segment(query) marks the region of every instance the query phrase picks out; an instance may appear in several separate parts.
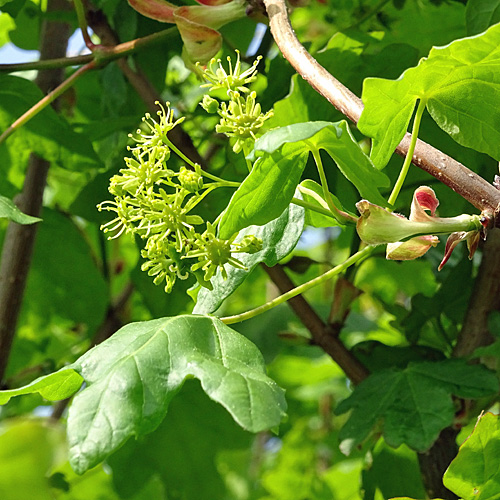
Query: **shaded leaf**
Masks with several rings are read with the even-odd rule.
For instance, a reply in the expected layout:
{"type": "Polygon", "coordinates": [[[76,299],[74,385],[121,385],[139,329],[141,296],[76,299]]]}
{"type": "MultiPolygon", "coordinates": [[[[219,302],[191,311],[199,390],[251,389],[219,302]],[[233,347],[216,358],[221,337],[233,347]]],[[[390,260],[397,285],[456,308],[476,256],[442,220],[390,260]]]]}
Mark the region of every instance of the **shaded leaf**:
{"type": "Polygon", "coordinates": [[[363,482],[364,500],[374,500],[381,497],[387,499],[403,494],[412,495],[413,498],[426,498],[426,493],[422,482],[422,478],[416,453],[409,449],[404,445],[396,449],[388,446],[383,439],[379,439],[372,452],[373,461],[362,474],[363,482]]]}
{"type": "MultiPolygon", "coordinates": [[[[328,205],[323,196],[323,189],[318,183],[310,179],[306,179],[299,184],[299,189],[305,202],[307,202],[316,207],[328,210],[328,205]]],[[[340,224],[333,217],[327,216],[313,210],[306,209],[305,214],[306,220],[306,224],[317,228],[326,227],[339,226],[340,224]]],[[[337,197],[330,193],[334,204],[340,210],[345,210],[337,197]]]]}
{"type": "Polygon", "coordinates": [[[324,128],[312,138],[309,142],[319,149],[325,150],[329,156],[333,159],[344,176],[355,186],[362,198],[367,199],[379,205],[386,206],[388,202],[379,194],[378,187],[385,187],[389,186],[389,180],[386,175],[376,169],[369,158],[363,151],[353,136],[346,121],[344,120],[335,124],[335,127],[324,128]]]}
{"type": "Polygon", "coordinates": [[[23,213],[18,208],[9,198],[0,195],[0,218],[6,218],[14,222],[21,224],[32,224],[41,220],[40,218],[31,216],[23,213]]]}
{"type": "Polygon", "coordinates": [[[113,479],[121,498],[129,498],[154,476],[160,479],[168,495],[174,497],[179,495],[186,500],[199,500],[201,491],[205,498],[224,498],[225,487],[216,466],[216,459],[220,451],[249,447],[252,435],[244,431],[234,423],[221,406],[209,400],[195,381],[188,381],[181,390],[180,396],[174,399],[169,407],[168,416],[156,431],[138,440],[130,440],[107,460],[113,471],[113,479]]]}
{"type": "Polygon", "coordinates": [[[475,35],[485,30],[490,26],[500,21],[500,0],[468,0],[466,7],[466,23],[468,35],[475,35]]]}
{"type": "Polygon", "coordinates": [[[480,417],[472,434],[462,445],[456,458],[452,461],[443,478],[444,485],[459,496],[465,500],[492,500],[500,498],[500,463],[498,459],[500,455],[500,417],[491,413],[487,413],[480,417]]]}
{"type": "Polygon", "coordinates": [[[372,159],[377,168],[383,168],[406,132],[417,99],[425,100],[428,111],[439,126],[460,144],[488,154],[496,159],[500,159],[500,132],[496,125],[500,119],[500,112],[494,104],[500,101],[500,75],[497,69],[500,62],[500,25],[495,25],[482,35],[455,41],[447,46],[432,49],[428,57],[421,60],[418,66],[407,70],[398,80],[388,80],[369,78],[364,81],[362,98],[365,106],[358,125],[362,133],[373,138],[372,159]]]}
{"type": "Polygon", "coordinates": [[[286,210],[277,218],[262,226],[250,226],[241,231],[236,239],[236,243],[247,235],[253,235],[262,239],[263,245],[262,250],[253,254],[239,254],[238,258],[247,269],[239,269],[226,264],[227,277],[225,281],[219,272],[212,280],[213,290],[202,288],[198,294],[197,303],[193,311],[196,314],[214,313],[226,298],[232,294],[259,263],[263,262],[270,267],[274,266],[294,249],[302,233],[304,226],[304,209],[294,204],[290,204],[286,210]]]}
{"type": "Polygon", "coordinates": [[[388,370],[377,372],[371,375],[357,387],[351,396],[339,404],[336,410],[337,415],[353,409],[349,419],[340,432],[341,446],[347,452],[365,439],[376,424],[381,420],[384,438],[389,445],[395,447],[405,444],[417,451],[424,451],[430,447],[441,431],[452,423],[455,411],[451,395],[467,398],[475,398],[498,392],[498,381],[493,373],[481,365],[468,366],[464,360],[457,360],[435,362],[410,363],[405,370],[388,370]]]}
{"type": "MultiPolygon", "coordinates": [[[[49,106],[12,134],[7,140],[7,144],[12,150],[23,152],[27,150],[34,152],[46,160],[58,164],[62,167],[72,170],[81,170],[99,167],[99,160],[93,149],[91,144],[84,135],[74,132],[68,124],[49,106]]],[[[43,94],[33,82],[19,77],[0,75],[0,128],[4,130],[42,98],[43,94]]]]}

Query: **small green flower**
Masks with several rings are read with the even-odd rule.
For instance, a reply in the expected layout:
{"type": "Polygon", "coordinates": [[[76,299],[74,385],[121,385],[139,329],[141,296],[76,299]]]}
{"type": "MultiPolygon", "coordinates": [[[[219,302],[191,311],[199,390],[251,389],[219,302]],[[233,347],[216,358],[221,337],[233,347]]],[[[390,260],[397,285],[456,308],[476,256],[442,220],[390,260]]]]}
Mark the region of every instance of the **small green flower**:
{"type": "Polygon", "coordinates": [[[114,239],[119,237],[123,232],[128,233],[134,232],[135,222],[140,221],[142,217],[140,209],[132,204],[132,197],[117,197],[112,201],[107,201],[100,203],[97,207],[99,211],[112,211],[116,213],[117,217],[105,224],[101,225],[100,229],[105,233],[114,232],[108,239],[114,239]]]}
{"type": "Polygon", "coordinates": [[[184,117],[174,121],[173,111],[170,108],[170,104],[168,101],[165,108],[159,101],[155,101],[155,104],[162,108],[157,113],[159,120],[158,122],[151,117],[150,113],[146,113],[142,120],[144,124],[150,133],[149,135],[139,128],[136,132],[137,138],[130,133],[129,136],[139,144],[131,150],[146,151],[157,146],[164,147],[168,142],[167,133],[184,120],[184,117]]]}
{"type": "Polygon", "coordinates": [[[156,235],[148,239],[146,246],[141,252],[141,256],[146,260],[141,266],[141,271],[147,271],[149,276],[154,276],[153,283],[159,285],[165,282],[164,288],[166,293],[170,293],[177,278],[184,280],[189,277],[189,267],[182,262],[175,246],[170,243],[159,235],[156,235]]]}
{"type": "Polygon", "coordinates": [[[226,89],[229,97],[232,92],[240,92],[245,93],[249,92],[248,85],[256,80],[257,66],[262,58],[260,55],[247,70],[242,71],[240,56],[240,52],[236,49],[237,59],[236,63],[233,69],[231,59],[228,55],[227,59],[229,66],[229,70],[227,73],[222,65],[220,59],[213,58],[208,66],[202,73],[202,75],[208,83],[202,85],[202,87],[209,87],[210,92],[217,89],[226,89]],[[214,65],[216,66],[214,70],[214,65]]]}
{"type": "Polygon", "coordinates": [[[223,102],[219,111],[221,118],[220,122],[216,127],[217,133],[223,133],[229,137],[236,138],[236,142],[233,146],[233,150],[236,154],[241,151],[245,142],[249,140],[253,142],[257,139],[257,134],[266,121],[273,115],[272,109],[266,113],[262,113],[260,104],[256,102],[256,93],[252,92],[243,99],[238,92],[232,93],[232,100],[227,104],[223,102]]]}
{"type": "Polygon", "coordinates": [[[175,173],[166,167],[166,162],[170,155],[170,151],[166,146],[162,147],[157,146],[149,150],[141,152],[133,151],[135,158],[124,158],[127,168],[120,169],[119,173],[111,178],[109,189],[110,193],[117,196],[122,196],[125,192],[135,196],[139,191],[143,189],[147,190],[160,182],[164,179],[170,178],[175,173]]]}
{"type": "Polygon", "coordinates": [[[262,250],[263,244],[263,240],[253,235],[247,235],[242,238],[240,242],[239,242],[234,245],[236,248],[233,252],[237,252],[253,254],[258,252],[262,250]]]}
{"type": "MultiPolygon", "coordinates": [[[[232,256],[232,252],[255,252],[260,250],[262,243],[258,238],[247,236],[239,243],[234,243],[235,236],[229,240],[217,238],[214,226],[208,222],[206,230],[200,235],[194,227],[206,223],[201,216],[189,213],[209,192],[226,183],[221,179],[205,185],[200,165],[192,164],[194,171],[182,166],[177,173],[166,166],[170,156],[169,142],[166,135],[180,120],[174,122],[172,113],[168,105],[159,112],[160,119],[159,123],[154,122],[148,113],[144,119],[150,133],[138,131],[137,146],[130,148],[134,157],[125,158],[125,166],[110,181],[109,190],[115,200],[102,202],[97,209],[115,212],[116,218],[101,226],[102,231],[113,233],[109,239],[116,238],[125,232],[139,236],[146,241],[140,255],[146,260],[140,268],[151,276],[155,285],[163,284],[166,292],[170,292],[177,279],[185,279],[192,274],[202,286],[212,289],[211,279],[220,268],[223,277],[227,278],[225,263],[244,270],[243,264],[232,256]]],[[[249,102],[256,104],[251,93],[249,102]]]]}
{"type": "Polygon", "coordinates": [[[216,235],[214,226],[207,221],[207,229],[202,235],[198,235],[194,245],[194,249],[186,253],[185,258],[198,258],[198,262],[190,267],[193,272],[201,269],[205,272],[204,279],[209,282],[219,268],[224,279],[227,279],[227,272],[223,265],[228,264],[240,269],[245,269],[245,266],[237,259],[231,256],[231,246],[236,235],[229,240],[220,239],[216,235]]]}

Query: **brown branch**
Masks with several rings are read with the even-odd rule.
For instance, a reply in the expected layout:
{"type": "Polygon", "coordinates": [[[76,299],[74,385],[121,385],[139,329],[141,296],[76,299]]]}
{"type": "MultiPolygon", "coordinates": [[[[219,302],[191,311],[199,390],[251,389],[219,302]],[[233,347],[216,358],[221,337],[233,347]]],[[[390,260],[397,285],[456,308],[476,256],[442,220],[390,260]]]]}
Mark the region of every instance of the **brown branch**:
{"type": "MultiPolygon", "coordinates": [[[[332,328],[324,323],[301,294],[287,301],[301,321],[311,334],[314,343],[321,347],[341,368],[349,379],[356,385],[365,379],[369,373],[366,367],[353,356],[353,355],[336,336],[332,328]]],[[[264,269],[281,293],[285,293],[295,288],[294,284],[285,272],[280,264],[273,267],[263,266],[264,269]]]]}
{"type": "MultiPolygon", "coordinates": [[[[300,43],[294,33],[289,20],[285,0],[264,0],[268,15],[272,34],[279,48],[284,56],[304,79],[346,117],[356,124],[363,109],[362,101],[334,77],[313,58],[300,43]]],[[[481,211],[487,211],[493,216],[500,206],[500,192],[492,185],[460,163],[438,150],[418,139],[412,161],[416,166],[424,170],[454,190],[481,211]]],[[[399,154],[406,157],[411,137],[408,132],[395,151],[399,154]]]]}
{"type": "MultiPolygon", "coordinates": [[[[4,377],[8,362],[31,261],[37,228],[37,224],[27,226],[23,226],[10,222],[5,237],[0,265],[0,381],[4,377]]],[[[43,194],[49,167],[48,162],[33,154],[30,157],[22,192],[17,201],[19,208],[28,215],[39,216],[41,211],[43,194]]],[[[69,24],[53,21],[46,21],[42,31],[40,47],[40,57],[45,59],[63,57],[66,51],[67,41],[71,33],[69,24]]],[[[63,81],[63,69],[56,69],[38,73],[36,82],[45,94],[63,81]]],[[[58,11],[68,9],[69,5],[65,0],[49,0],[47,11],[58,11]]]]}
{"type": "Polygon", "coordinates": [[[483,249],[483,256],[464,320],[463,325],[453,352],[454,357],[464,357],[470,355],[476,348],[493,343],[494,339],[488,328],[488,317],[491,312],[500,309],[500,230],[494,229],[489,235],[483,249]]]}
{"type": "MultiPolygon", "coordinates": [[[[135,71],[124,58],[117,61],[118,66],[147,107],[153,114],[159,109],[155,101],[162,101],[161,96],[148,79],[141,71],[137,63],[135,71]]],[[[86,1],[85,3],[88,24],[99,37],[103,46],[116,46],[119,42],[118,38],[109,24],[103,12],[95,8],[90,2],[86,1]]],[[[168,137],[184,154],[194,162],[204,166],[204,161],[195,147],[189,135],[178,125],[168,133],[168,137]]]]}

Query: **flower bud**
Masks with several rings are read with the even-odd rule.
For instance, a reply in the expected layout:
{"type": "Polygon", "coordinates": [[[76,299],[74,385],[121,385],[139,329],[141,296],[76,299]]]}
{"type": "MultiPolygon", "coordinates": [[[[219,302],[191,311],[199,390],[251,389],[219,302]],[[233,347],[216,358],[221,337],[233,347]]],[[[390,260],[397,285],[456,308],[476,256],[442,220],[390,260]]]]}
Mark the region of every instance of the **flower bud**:
{"type": "Polygon", "coordinates": [[[202,102],[200,104],[205,111],[212,114],[217,113],[217,112],[219,108],[219,102],[215,99],[211,97],[208,95],[204,95],[202,102]]]}
{"type": "Polygon", "coordinates": [[[263,244],[262,239],[252,235],[246,235],[238,244],[238,252],[244,252],[252,254],[258,252],[262,250],[263,244]]]}
{"type": "Polygon", "coordinates": [[[192,193],[198,192],[199,190],[203,188],[203,178],[200,173],[195,171],[189,170],[185,167],[181,167],[178,177],[181,186],[189,192],[192,193]]]}

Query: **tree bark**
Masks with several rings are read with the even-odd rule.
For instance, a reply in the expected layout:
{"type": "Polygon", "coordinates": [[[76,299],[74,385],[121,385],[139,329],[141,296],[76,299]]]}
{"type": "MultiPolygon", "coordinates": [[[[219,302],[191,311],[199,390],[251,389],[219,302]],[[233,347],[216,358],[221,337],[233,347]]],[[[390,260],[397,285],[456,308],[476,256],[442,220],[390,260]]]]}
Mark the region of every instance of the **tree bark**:
{"type": "MultiPolygon", "coordinates": [[[[21,307],[27,278],[30,266],[38,224],[28,225],[21,225],[11,222],[8,226],[2,251],[0,266],[0,381],[4,378],[21,307]]],[[[18,207],[24,212],[30,215],[39,216],[41,211],[43,196],[49,165],[47,161],[31,153],[22,192],[16,200],[18,207]]],[[[68,40],[71,33],[69,24],[53,21],[44,21],[40,42],[40,59],[51,59],[65,56],[68,40]]],[[[36,82],[45,94],[64,81],[64,69],[52,69],[39,72],[36,82]]],[[[55,11],[68,10],[69,6],[66,0],[49,0],[47,11],[55,11]]],[[[57,101],[52,105],[57,108],[57,101]]]]}
{"type": "Polygon", "coordinates": [[[445,500],[455,500],[459,497],[453,493],[444,486],[442,479],[445,472],[452,460],[456,457],[458,450],[456,443],[456,438],[459,431],[451,428],[446,428],[441,433],[430,449],[426,452],[418,454],[419,463],[422,474],[424,485],[430,499],[439,498],[445,500]]]}

